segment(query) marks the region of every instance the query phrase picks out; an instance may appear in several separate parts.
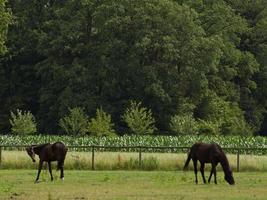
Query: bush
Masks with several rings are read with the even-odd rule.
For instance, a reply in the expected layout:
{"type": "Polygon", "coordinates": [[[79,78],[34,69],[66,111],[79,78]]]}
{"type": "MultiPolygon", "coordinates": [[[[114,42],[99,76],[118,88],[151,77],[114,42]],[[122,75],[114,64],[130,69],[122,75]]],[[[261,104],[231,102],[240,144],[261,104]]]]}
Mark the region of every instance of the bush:
{"type": "Polygon", "coordinates": [[[244,119],[232,118],[222,123],[220,127],[220,130],[223,135],[241,135],[239,136],[243,135],[245,136],[252,135],[253,132],[250,126],[246,123],[244,119]]]}
{"type": "Polygon", "coordinates": [[[88,124],[88,130],[90,134],[97,136],[111,136],[116,135],[114,129],[113,130],[114,125],[112,122],[111,117],[112,116],[108,114],[103,111],[101,107],[100,109],[97,109],[96,113],[96,117],[91,119],[89,123],[88,124]]]}
{"type": "Polygon", "coordinates": [[[12,127],[11,128],[11,132],[14,134],[23,135],[27,135],[36,133],[37,131],[36,125],[35,118],[30,111],[22,111],[18,109],[17,109],[16,113],[11,112],[11,116],[10,123],[12,127]]]}
{"type": "Polygon", "coordinates": [[[241,135],[251,135],[252,133],[251,129],[245,120],[244,115],[242,111],[237,104],[232,103],[228,101],[226,101],[219,97],[213,94],[204,98],[198,109],[197,113],[201,119],[199,123],[201,127],[200,128],[200,132],[206,132],[212,134],[222,134],[226,135],[227,134],[236,135],[240,134],[241,135]],[[216,133],[213,132],[216,131],[216,133]]]}
{"type": "Polygon", "coordinates": [[[220,123],[215,121],[211,121],[199,120],[198,123],[198,132],[199,134],[212,135],[219,135],[220,133],[220,123]]]}
{"type": "Polygon", "coordinates": [[[88,118],[86,114],[84,112],[82,108],[76,107],[75,108],[69,109],[69,115],[64,117],[65,118],[60,119],[59,124],[59,125],[64,131],[66,133],[70,135],[81,135],[86,133],[87,132],[88,118]]]}
{"type": "Polygon", "coordinates": [[[130,129],[134,134],[139,134],[143,135],[148,134],[153,134],[156,129],[155,124],[155,120],[152,115],[152,111],[151,110],[144,107],[141,107],[141,102],[138,103],[131,100],[130,107],[126,109],[125,113],[123,114],[122,118],[126,123],[130,129]]]}
{"type": "Polygon", "coordinates": [[[172,117],[171,118],[170,123],[170,127],[171,131],[172,131],[178,135],[187,134],[195,134],[198,132],[198,128],[196,120],[193,118],[192,114],[188,114],[184,115],[176,115],[172,117]]]}

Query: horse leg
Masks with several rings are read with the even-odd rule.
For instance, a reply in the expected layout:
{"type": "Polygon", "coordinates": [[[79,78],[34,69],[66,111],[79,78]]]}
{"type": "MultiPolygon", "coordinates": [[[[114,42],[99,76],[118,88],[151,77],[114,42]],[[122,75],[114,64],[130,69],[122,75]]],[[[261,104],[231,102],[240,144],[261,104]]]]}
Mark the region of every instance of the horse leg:
{"type": "Polygon", "coordinates": [[[39,179],[40,173],[42,168],[43,162],[42,160],[39,161],[39,165],[36,181],[35,179],[35,183],[37,183],[39,179]]]}
{"type": "Polygon", "coordinates": [[[206,180],[204,175],[204,171],[205,163],[201,163],[201,165],[200,170],[202,175],[203,183],[206,183],[206,180]]]}
{"type": "Polygon", "coordinates": [[[60,177],[63,181],[64,179],[64,166],[63,168],[64,164],[64,160],[58,160],[57,169],[60,170],[60,177]]]}
{"type": "Polygon", "coordinates": [[[61,169],[61,170],[60,174],[61,172],[60,177],[63,181],[64,179],[64,168],[62,164],[61,169]]]}
{"type": "Polygon", "coordinates": [[[216,164],[214,163],[212,163],[212,170],[214,174],[214,183],[217,184],[216,170],[216,164]]]}
{"type": "Polygon", "coordinates": [[[51,162],[49,160],[48,165],[51,178],[51,181],[53,181],[53,177],[52,173],[51,162]]]}
{"type": "Polygon", "coordinates": [[[208,181],[209,184],[213,173],[213,169],[211,169],[210,174],[208,181]]]}
{"type": "Polygon", "coordinates": [[[195,177],[195,183],[197,184],[198,183],[197,174],[197,160],[193,160],[194,169],[195,177]]]}

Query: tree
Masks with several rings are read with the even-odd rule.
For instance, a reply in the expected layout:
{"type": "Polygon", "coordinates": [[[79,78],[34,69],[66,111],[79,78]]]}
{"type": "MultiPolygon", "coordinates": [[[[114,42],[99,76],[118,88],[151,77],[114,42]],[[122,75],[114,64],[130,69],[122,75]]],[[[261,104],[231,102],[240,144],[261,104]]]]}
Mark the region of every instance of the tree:
{"type": "MultiPolygon", "coordinates": [[[[245,114],[246,120],[250,123],[257,133],[261,133],[262,134],[266,133],[266,120],[263,119],[266,118],[266,109],[267,107],[265,99],[267,98],[267,81],[266,77],[267,71],[267,64],[266,60],[267,52],[267,38],[266,34],[267,26],[267,2],[263,0],[256,0],[254,1],[250,0],[246,1],[236,0],[238,1],[230,0],[225,1],[230,5],[245,19],[249,26],[249,30],[241,35],[241,39],[239,47],[242,51],[250,52],[256,59],[256,63],[258,66],[259,70],[257,70],[253,77],[253,82],[249,81],[246,82],[251,85],[257,89],[251,90],[247,90],[244,88],[242,89],[243,93],[241,104],[241,108],[245,110],[245,114]]],[[[255,66],[255,60],[254,63],[250,64],[251,66],[255,66]]],[[[252,68],[247,68],[246,73],[252,68]]]]}
{"type": "Polygon", "coordinates": [[[192,115],[188,114],[184,114],[186,115],[175,115],[171,117],[170,124],[170,130],[174,132],[175,134],[180,135],[194,134],[198,134],[198,129],[197,122],[192,115]]]}
{"type": "Polygon", "coordinates": [[[0,55],[6,52],[6,48],[5,43],[8,27],[8,26],[11,22],[11,17],[10,12],[8,12],[5,8],[5,6],[6,0],[0,0],[0,55]]]}
{"type": "Polygon", "coordinates": [[[97,109],[95,118],[91,118],[91,119],[88,124],[88,132],[93,135],[98,136],[113,136],[117,134],[115,134],[114,125],[111,120],[111,115],[108,114],[104,112],[102,108],[98,109],[97,109]]]}
{"type": "Polygon", "coordinates": [[[12,127],[11,126],[11,130],[13,134],[22,135],[27,135],[37,133],[36,123],[35,118],[30,111],[23,111],[18,109],[16,112],[17,113],[11,112],[11,116],[10,123],[12,127]]]}
{"type": "MultiPolygon", "coordinates": [[[[3,107],[0,112],[0,130],[8,132],[10,129],[9,120],[9,111],[16,109],[31,110],[38,122],[38,129],[44,133],[55,133],[59,131],[58,121],[65,116],[68,108],[83,107],[87,116],[93,116],[97,108],[101,107],[112,116],[116,131],[123,133],[124,124],[120,118],[130,99],[137,99],[153,111],[157,128],[162,132],[169,130],[169,122],[171,117],[184,111],[183,104],[189,103],[191,116],[198,120],[197,112],[202,110],[207,96],[212,93],[222,102],[227,102],[229,110],[241,109],[241,114],[245,119],[244,124],[249,124],[256,132],[265,130],[265,123],[267,70],[266,63],[266,0],[221,0],[215,1],[185,0],[122,1],[96,0],[66,1],[35,0],[29,1],[9,0],[6,5],[12,13],[14,23],[10,24],[5,44],[9,51],[0,57],[0,103],[3,107]]],[[[203,112],[200,119],[205,120],[210,114],[203,112]]]]}
{"type": "Polygon", "coordinates": [[[73,107],[75,108],[69,108],[69,115],[68,115],[64,117],[59,120],[59,126],[63,129],[66,134],[71,135],[83,135],[87,133],[88,132],[87,128],[88,120],[88,116],[84,113],[83,109],[78,107],[73,107]]]}
{"type": "Polygon", "coordinates": [[[6,44],[8,51],[5,55],[0,56],[0,73],[2,77],[0,79],[0,104],[3,105],[0,116],[1,131],[7,132],[10,128],[8,123],[9,115],[9,111],[14,109],[29,110],[35,115],[39,122],[39,116],[37,116],[38,103],[39,81],[37,74],[38,69],[34,65],[42,60],[36,48],[38,40],[38,30],[42,22],[43,11],[39,9],[42,8],[41,4],[45,5],[44,1],[27,1],[27,3],[24,1],[13,0],[7,2],[6,6],[12,13],[12,22],[9,26],[6,44]]]}
{"type": "Polygon", "coordinates": [[[232,103],[228,101],[223,100],[219,97],[213,94],[210,94],[204,98],[202,102],[198,107],[196,111],[196,115],[201,119],[200,122],[199,128],[200,133],[205,133],[205,131],[209,132],[213,134],[234,135],[243,135],[247,136],[252,134],[252,130],[249,125],[245,120],[243,112],[239,107],[237,103],[232,103]]]}
{"type": "Polygon", "coordinates": [[[130,103],[130,107],[126,109],[125,113],[122,116],[122,118],[127,125],[134,134],[138,135],[153,134],[156,129],[155,125],[155,121],[152,115],[152,114],[151,110],[141,106],[141,102],[138,103],[134,101],[131,101],[130,103]]]}

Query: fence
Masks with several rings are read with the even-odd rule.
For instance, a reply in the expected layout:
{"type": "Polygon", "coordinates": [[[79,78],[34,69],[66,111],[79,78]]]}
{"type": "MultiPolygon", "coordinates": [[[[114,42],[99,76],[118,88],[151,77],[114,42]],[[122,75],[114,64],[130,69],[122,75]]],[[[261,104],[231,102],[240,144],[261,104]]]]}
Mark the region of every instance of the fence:
{"type": "MultiPolygon", "coordinates": [[[[141,168],[142,160],[142,154],[148,152],[155,152],[170,153],[188,152],[188,151],[190,147],[174,147],[162,146],[158,147],[152,146],[103,146],[93,145],[91,146],[68,146],[69,150],[91,152],[91,169],[95,171],[95,152],[97,151],[122,152],[120,151],[127,152],[134,152],[138,153],[138,163],[141,168]]],[[[240,170],[240,156],[243,154],[247,153],[252,154],[255,152],[262,154],[266,154],[267,150],[267,148],[223,148],[223,150],[227,153],[236,154],[236,169],[238,173],[240,170]]],[[[2,162],[2,151],[5,150],[23,150],[28,146],[24,145],[4,145],[0,146],[0,166],[2,162]]]]}

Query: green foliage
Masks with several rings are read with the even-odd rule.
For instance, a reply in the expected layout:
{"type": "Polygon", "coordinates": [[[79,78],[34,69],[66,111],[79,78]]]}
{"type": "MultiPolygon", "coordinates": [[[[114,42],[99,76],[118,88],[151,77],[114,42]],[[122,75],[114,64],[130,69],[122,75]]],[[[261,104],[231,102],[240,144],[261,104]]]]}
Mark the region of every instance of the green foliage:
{"type": "Polygon", "coordinates": [[[198,132],[198,126],[197,122],[192,115],[188,114],[186,115],[175,115],[171,117],[170,124],[170,128],[174,133],[178,135],[193,134],[197,134],[198,132]]]}
{"type": "Polygon", "coordinates": [[[98,136],[115,136],[114,124],[113,124],[111,119],[111,115],[106,113],[101,108],[96,110],[96,114],[95,118],[91,118],[91,119],[88,124],[88,131],[91,135],[98,136]]]}
{"type": "Polygon", "coordinates": [[[252,130],[251,129],[245,120],[244,115],[241,109],[237,105],[224,100],[220,98],[216,95],[209,95],[204,98],[202,102],[199,106],[197,111],[199,116],[202,120],[199,121],[199,133],[218,134],[222,134],[226,135],[229,134],[236,135],[234,134],[241,135],[247,135],[251,134],[252,130]]]}
{"type": "Polygon", "coordinates": [[[100,105],[104,105],[109,111],[118,129],[122,130],[120,116],[125,103],[132,99],[137,99],[145,103],[153,112],[159,132],[163,133],[168,128],[170,116],[194,113],[195,119],[206,120],[206,127],[210,127],[214,123],[219,123],[220,134],[247,134],[245,130],[252,130],[255,134],[267,132],[266,102],[267,94],[267,22],[266,1],[220,0],[215,1],[191,0],[163,0],[141,1],[126,0],[120,1],[72,0],[47,2],[34,0],[26,3],[20,0],[5,1],[0,0],[0,106],[0,131],[9,132],[9,114],[12,109],[21,107],[30,108],[38,120],[38,126],[42,133],[59,133],[58,121],[64,117],[66,109],[75,105],[85,108],[86,112],[92,114],[100,105]],[[15,23],[10,24],[10,12],[15,23]],[[8,50],[5,54],[1,54],[6,50],[5,45],[8,50]]]}
{"type": "Polygon", "coordinates": [[[220,123],[214,121],[210,121],[200,120],[198,122],[198,130],[199,134],[208,135],[219,135],[220,133],[220,123]]]}
{"type": "MultiPolygon", "coordinates": [[[[245,150],[241,150],[241,153],[246,153],[263,154],[267,154],[267,150],[265,148],[267,144],[267,138],[258,136],[257,137],[247,136],[234,136],[230,135],[226,136],[218,135],[209,135],[203,134],[201,135],[191,135],[169,136],[145,136],[127,135],[120,137],[101,137],[67,136],[45,135],[31,135],[27,136],[11,135],[0,135],[0,145],[26,145],[44,143],[52,143],[55,141],[60,141],[64,142],[68,146],[89,146],[93,145],[108,146],[135,146],[133,147],[139,146],[166,147],[177,147],[182,146],[189,147],[196,142],[205,142],[210,143],[215,142],[223,147],[250,148],[255,148],[249,151],[245,150]],[[259,150],[254,149],[259,147],[259,150]]],[[[143,149],[143,151],[148,152],[173,152],[173,149],[162,149],[150,148],[148,149],[143,149]]],[[[125,148],[121,149],[117,149],[117,151],[133,151],[138,152],[140,148],[125,148]]],[[[87,148],[85,147],[81,148],[70,148],[70,151],[83,151],[87,148]]],[[[115,151],[114,148],[108,149],[107,147],[106,151],[115,151]]],[[[235,151],[227,150],[227,152],[237,153],[235,151]]],[[[91,146],[86,150],[91,152],[91,146]]],[[[14,150],[14,148],[5,148],[8,150],[14,150]]],[[[180,151],[184,152],[183,150],[180,151]]]]}
{"type": "Polygon", "coordinates": [[[130,103],[130,107],[126,109],[125,113],[122,116],[122,118],[127,125],[134,134],[139,135],[153,134],[156,129],[155,124],[155,120],[152,115],[152,111],[151,110],[141,106],[141,102],[138,103],[134,101],[131,101],[130,103]]]}
{"type": "Polygon", "coordinates": [[[82,135],[86,134],[87,130],[88,117],[87,116],[84,112],[82,108],[78,107],[73,107],[75,108],[69,108],[69,115],[64,117],[59,121],[59,125],[63,130],[66,134],[71,135],[82,135]]]}
{"type": "Polygon", "coordinates": [[[233,118],[223,122],[220,126],[220,132],[224,135],[230,134],[235,135],[241,135],[245,136],[252,135],[253,131],[251,127],[246,123],[244,119],[233,118]]]}
{"type": "Polygon", "coordinates": [[[13,134],[22,135],[28,135],[32,134],[37,133],[35,118],[31,112],[29,111],[24,111],[17,109],[16,112],[17,113],[11,112],[11,117],[10,122],[11,126],[11,130],[13,134]]]}
{"type": "Polygon", "coordinates": [[[0,55],[6,52],[6,48],[5,43],[8,27],[8,26],[11,22],[11,16],[10,12],[8,12],[5,8],[5,6],[6,0],[0,0],[0,55]]]}

